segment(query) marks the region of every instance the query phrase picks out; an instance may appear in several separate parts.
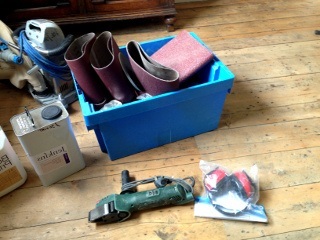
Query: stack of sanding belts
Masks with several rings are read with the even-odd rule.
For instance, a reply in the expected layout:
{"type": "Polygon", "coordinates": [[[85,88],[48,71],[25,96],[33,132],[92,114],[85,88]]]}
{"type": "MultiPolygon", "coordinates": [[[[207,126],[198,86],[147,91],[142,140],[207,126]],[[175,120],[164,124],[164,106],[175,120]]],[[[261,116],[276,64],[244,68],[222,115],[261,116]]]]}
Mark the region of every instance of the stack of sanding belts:
{"type": "Polygon", "coordinates": [[[85,95],[87,100],[94,105],[96,109],[100,109],[111,104],[112,106],[119,105],[137,100],[142,96],[150,97],[164,93],[178,90],[187,85],[186,83],[191,81],[193,75],[206,65],[210,63],[214,60],[214,55],[207,47],[199,42],[188,32],[184,30],[177,35],[151,55],[149,56],[138,41],[130,40],[125,47],[125,53],[121,52],[118,45],[111,32],[106,31],[97,36],[95,33],[88,33],[76,39],[71,43],[64,56],[67,63],[75,79],[85,95]]]}

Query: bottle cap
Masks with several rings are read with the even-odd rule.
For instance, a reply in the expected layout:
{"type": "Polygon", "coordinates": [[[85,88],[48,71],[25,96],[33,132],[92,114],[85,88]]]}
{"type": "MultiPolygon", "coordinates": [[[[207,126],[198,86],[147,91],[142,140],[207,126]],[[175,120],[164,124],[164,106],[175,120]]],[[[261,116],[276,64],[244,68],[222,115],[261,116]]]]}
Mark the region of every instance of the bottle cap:
{"type": "Polygon", "coordinates": [[[42,118],[46,119],[47,120],[52,120],[58,118],[62,113],[62,109],[60,107],[55,105],[51,105],[51,106],[46,107],[42,110],[41,114],[42,118]]]}

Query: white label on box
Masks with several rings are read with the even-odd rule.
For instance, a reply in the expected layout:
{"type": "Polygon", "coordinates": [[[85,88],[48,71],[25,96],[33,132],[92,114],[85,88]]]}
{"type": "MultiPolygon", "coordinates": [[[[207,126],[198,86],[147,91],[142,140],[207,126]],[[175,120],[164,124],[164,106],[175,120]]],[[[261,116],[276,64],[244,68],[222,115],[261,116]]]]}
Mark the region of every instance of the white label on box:
{"type": "Polygon", "coordinates": [[[65,166],[71,162],[70,157],[69,159],[67,148],[65,144],[64,144],[41,153],[34,156],[30,156],[30,158],[38,174],[41,175],[46,174],[57,169],[65,166]]]}
{"type": "Polygon", "coordinates": [[[0,173],[5,171],[10,168],[13,167],[13,163],[12,162],[7,154],[4,154],[0,156],[0,173]]]}
{"type": "Polygon", "coordinates": [[[19,172],[16,166],[15,167],[7,154],[3,154],[5,155],[0,156],[0,192],[10,187],[18,182],[22,179],[22,177],[19,172]]]}

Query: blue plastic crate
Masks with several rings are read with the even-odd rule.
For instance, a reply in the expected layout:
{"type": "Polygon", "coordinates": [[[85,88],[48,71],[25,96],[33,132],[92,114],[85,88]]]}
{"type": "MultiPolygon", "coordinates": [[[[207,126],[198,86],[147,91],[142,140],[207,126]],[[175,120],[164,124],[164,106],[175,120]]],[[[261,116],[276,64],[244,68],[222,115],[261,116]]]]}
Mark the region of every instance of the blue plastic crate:
{"type": "MultiPolygon", "coordinates": [[[[111,160],[114,160],[140,152],[216,129],[218,126],[226,97],[232,87],[234,79],[234,75],[216,56],[213,64],[205,67],[194,77],[200,80],[197,84],[180,90],[155,96],[151,98],[136,101],[119,106],[112,109],[106,110],[95,111],[94,106],[87,101],[80,87],[76,84],[80,104],[85,123],[88,130],[94,130],[102,152],[108,153],[111,160]]],[[[147,54],[151,55],[166,43],[174,37],[172,36],[140,43],[147,54]]],[[[194,32],[189,33],[201,43],[204,44],[194,32]]],[[[119,49],[126,55],[125,46],[119,49]]]]}

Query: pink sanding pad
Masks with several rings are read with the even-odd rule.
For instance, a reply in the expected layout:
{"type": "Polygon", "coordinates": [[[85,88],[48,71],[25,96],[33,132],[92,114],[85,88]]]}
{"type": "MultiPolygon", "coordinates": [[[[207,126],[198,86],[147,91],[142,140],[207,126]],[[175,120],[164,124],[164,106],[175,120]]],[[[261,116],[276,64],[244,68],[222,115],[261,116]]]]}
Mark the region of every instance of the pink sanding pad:
{"type": "Polygon", "coordinates": [[[213,60],[214,55],[210,50],[199,42],[194,38],[185,30],[184,30],[178,34],[178,35],[163,46],[150,57],[155,60],[164,66],[172,68],[179,72],[179,80],[180,84],[182,83],[190,77],[208,63],[213,60]]]}

